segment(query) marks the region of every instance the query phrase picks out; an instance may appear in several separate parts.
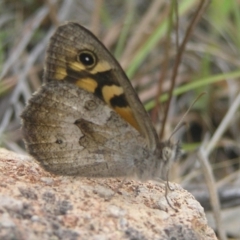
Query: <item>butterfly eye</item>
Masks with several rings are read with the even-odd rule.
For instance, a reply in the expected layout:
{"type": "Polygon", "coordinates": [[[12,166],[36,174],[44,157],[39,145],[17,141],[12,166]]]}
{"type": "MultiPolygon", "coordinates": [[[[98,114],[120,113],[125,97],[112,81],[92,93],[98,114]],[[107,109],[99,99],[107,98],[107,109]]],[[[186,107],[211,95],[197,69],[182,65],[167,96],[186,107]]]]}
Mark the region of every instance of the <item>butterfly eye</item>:
{"type": "Polygon", "coordinates": [[[97,59],[94,53],[90,51],[86,50],[79,52],[78,57],[77,55],[77,60],[81,63],[87,68],[90,69],[88,68],[93,68],[96,64],[97,63],[97,59]]]}
{"type": "Polygon", "coordinates": [[[172,149],[168,147],[164,147],[162,151],[163,160],[166,161],[168,161],[170,158],[172,154],[171,150],[172,149]]]}

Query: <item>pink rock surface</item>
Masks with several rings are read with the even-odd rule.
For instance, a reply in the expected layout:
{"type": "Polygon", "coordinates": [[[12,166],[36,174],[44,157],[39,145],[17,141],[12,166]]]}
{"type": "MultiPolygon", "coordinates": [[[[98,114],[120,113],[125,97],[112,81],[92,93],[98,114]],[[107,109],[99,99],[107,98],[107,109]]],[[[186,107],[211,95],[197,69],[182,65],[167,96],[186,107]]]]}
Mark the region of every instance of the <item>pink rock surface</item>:
{"type": "Polygon", "coordinates": [[[168,204],[164,196],[165,192],[165,185],[153,182],[142,183],[137,181],[125,181],[112,198],[108,199],[121,184],[122,179],[93,179],[76,177],[56,176],[45,171],[30,157],[10,152],[4,149],[0,149],[0,239],[80,239],[100,240],[111,239],[188,239],[217,239],[214,232],[207,224],[204,210],[191,194],[176,184],[169,184],[174,190],[168,192],[168,199],[176,210],[172,209],[168,204]]]}

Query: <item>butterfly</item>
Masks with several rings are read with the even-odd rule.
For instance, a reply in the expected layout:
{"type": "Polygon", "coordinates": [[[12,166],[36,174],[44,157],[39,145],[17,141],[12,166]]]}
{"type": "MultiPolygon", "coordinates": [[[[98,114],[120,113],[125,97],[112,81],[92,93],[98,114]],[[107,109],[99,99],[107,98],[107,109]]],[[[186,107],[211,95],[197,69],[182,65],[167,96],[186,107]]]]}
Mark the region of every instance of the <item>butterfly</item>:
{"type": "Polygon", "coordinates": [[[44,169],[55,174],[89,177],[121,177],[136,178],[142,181],[151,180],[166,180],[169,168],[179,155],[180,149],[179,144],[169,141],[160,141],[151,121],[129,80],[117,61],[100,41],[88,30],[77,23],[69,22],[57,28],[51,39],[47,51],[44,70],[44,82],[40,89],[32,96],[22,114],[22,127],[26,149],[40,164],[44,169]]]}

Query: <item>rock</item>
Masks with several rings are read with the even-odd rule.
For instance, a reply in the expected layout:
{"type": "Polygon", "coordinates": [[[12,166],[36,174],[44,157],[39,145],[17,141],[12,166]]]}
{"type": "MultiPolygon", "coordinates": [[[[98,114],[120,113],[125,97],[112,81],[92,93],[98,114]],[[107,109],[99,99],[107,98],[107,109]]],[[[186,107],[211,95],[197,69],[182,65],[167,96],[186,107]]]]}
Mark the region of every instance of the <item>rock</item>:
{"type": "Polygon", "coordinates": [[[206,240],[217,239],[212,229],[208,226],[203,209],[191,194],[175,183],[169,183],[173,191],[168,191],[168,198],[175,210],[169,206],[165,198],[165,185],[153,182],[142,182],[126,180],[122,186],[122,179],[93,179],[76,177],[56,176],[45,171],[30,157],[17,154],[0,148],[0,239],[72,239],[93,240],[122,239],[156,239],[160,240],[173,239],[202,239],[206,240]]]}

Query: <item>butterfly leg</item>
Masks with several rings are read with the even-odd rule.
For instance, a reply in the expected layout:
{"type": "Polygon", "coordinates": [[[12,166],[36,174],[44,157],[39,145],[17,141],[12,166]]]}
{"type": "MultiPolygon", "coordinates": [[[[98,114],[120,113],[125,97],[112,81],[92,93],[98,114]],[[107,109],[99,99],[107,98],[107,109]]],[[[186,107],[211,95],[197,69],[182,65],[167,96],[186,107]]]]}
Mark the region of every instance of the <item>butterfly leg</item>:
{"type": "Polygon", "coordinates": [[[170,187],[168,179],[168,172],[167,175],[167,180],[165,181],[161,180],[163,179],[157,178],[155,180],[164,184],[165,186],[165,198],[168,204],[173,210],[177,212],[178,211],[177,209],[173,207],[168,198],[168,190],[173,191],[174,189],[170,187]]]}

